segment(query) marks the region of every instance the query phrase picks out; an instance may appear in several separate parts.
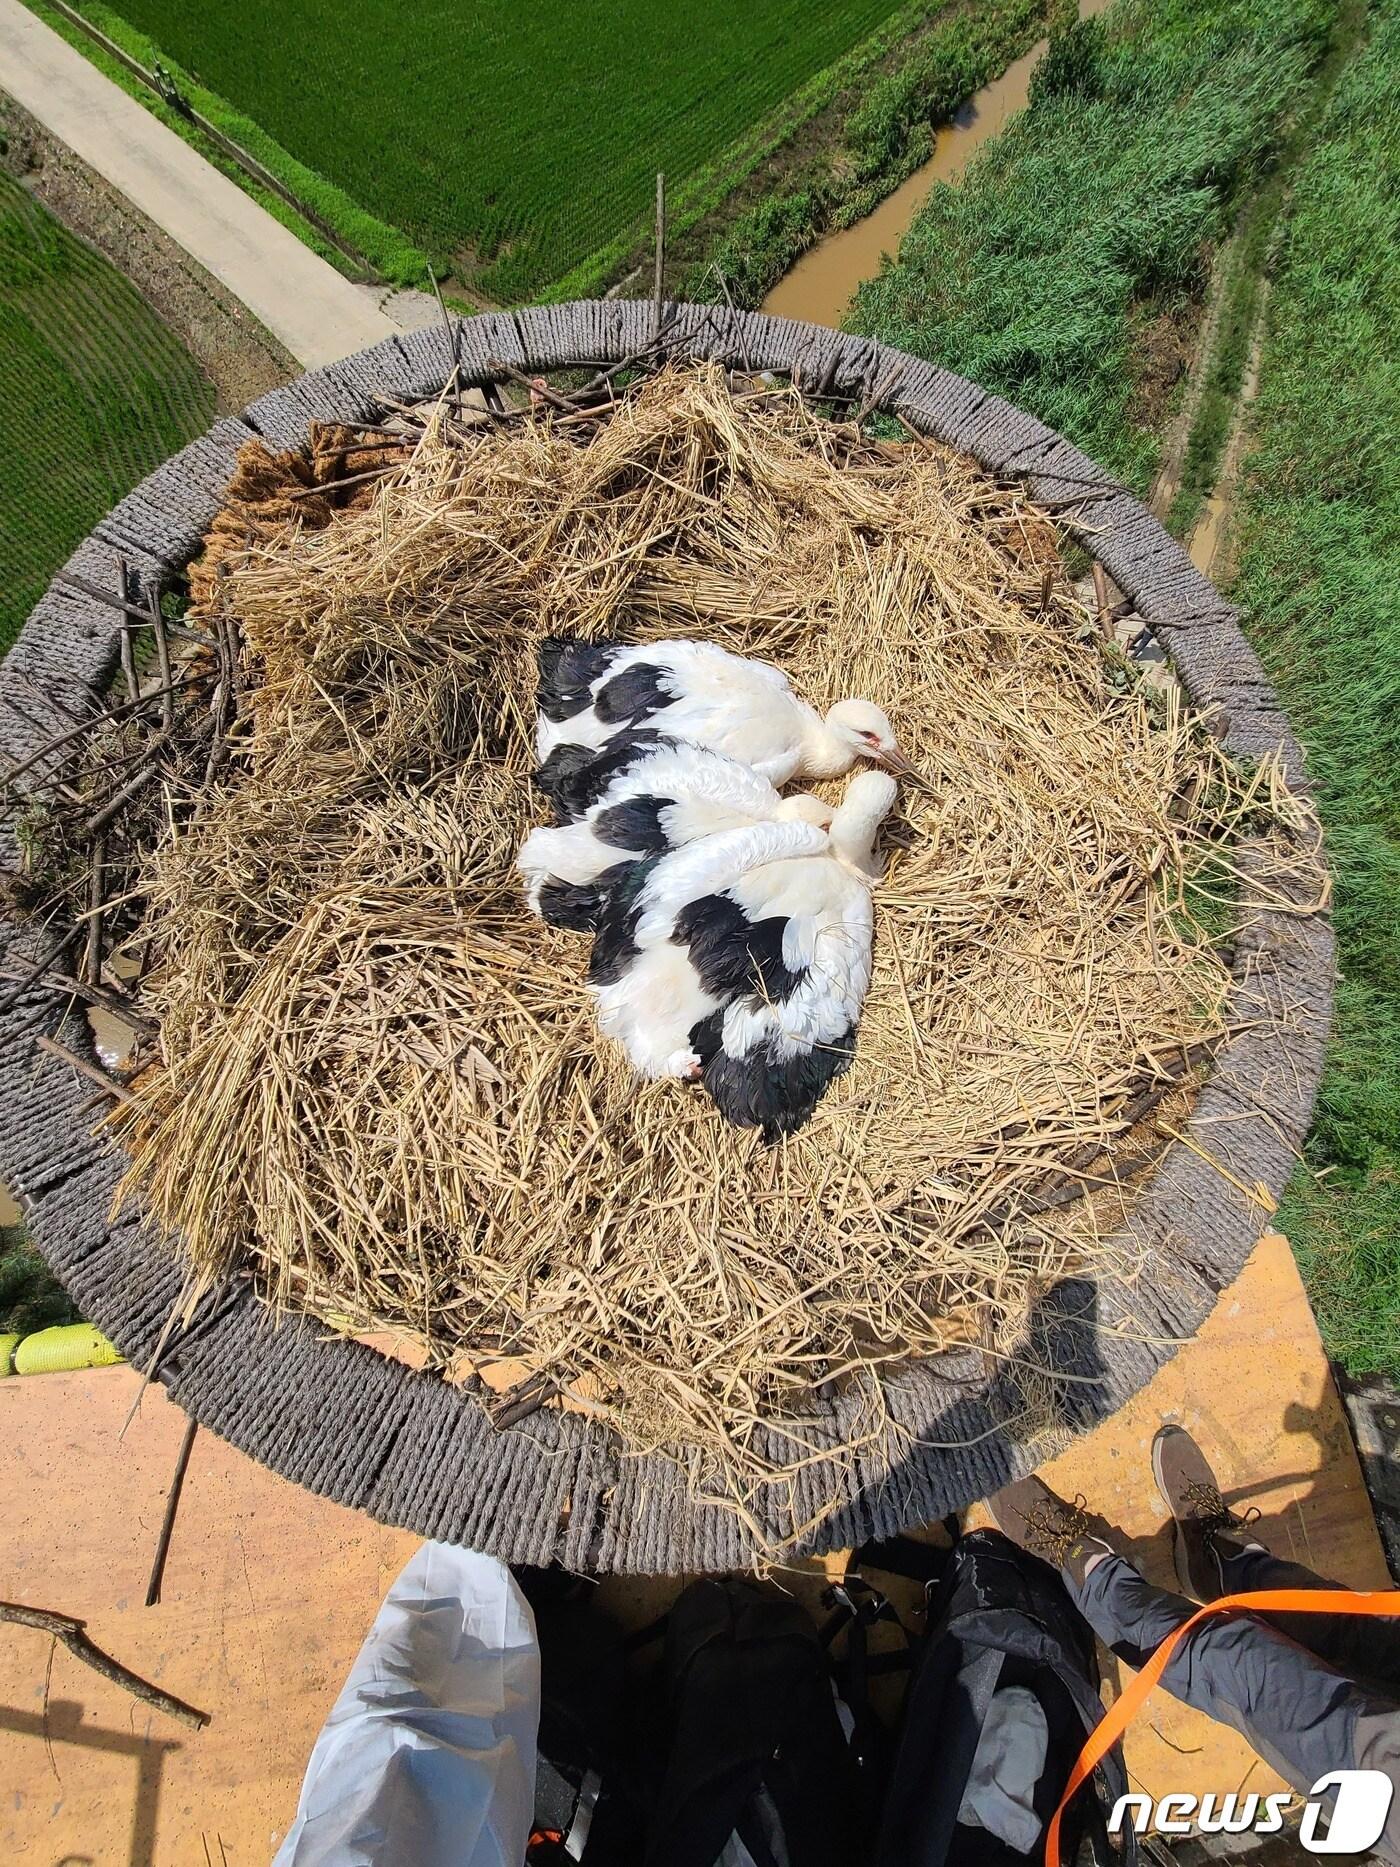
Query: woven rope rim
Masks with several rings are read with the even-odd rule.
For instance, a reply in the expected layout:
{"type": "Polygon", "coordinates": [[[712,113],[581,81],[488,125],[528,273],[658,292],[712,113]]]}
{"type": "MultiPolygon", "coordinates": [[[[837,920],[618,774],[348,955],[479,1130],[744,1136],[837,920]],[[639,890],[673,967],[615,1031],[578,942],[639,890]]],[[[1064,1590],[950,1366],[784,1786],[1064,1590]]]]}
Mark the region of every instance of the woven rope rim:
{"type": "MultiPolygon", "coordinates": [[[[162,1361],[160,1377],[177,1403],[207,1427],[288,1478],[394,1525],[519,1561],[588,1570],[669,1573],[742,1569],[755,1560],[753,1535],[730,1510],[696,1503],[668,1458],[624,1456],[610,1434],[576,1416],[544,1412],[498,1435],[475,1396],[292,1318],[275,1322],[242,1281],[213,1295],[162,1361]]],[[[1066,1423],[1082,1432],[1123,1405],[1197,1328],[1257,1242],[1265,1207],[1235,1190],[1221,1172],[1278,1198],[1308,1129],[1331,1010],[1334,947],[1326,920],[1263,912],[1241,933],[1235,963],[1237,998],[1251,1022],[1219,1056],[1187,1128],[1220,1166],[1174,1144],[1128,1222],[1146,1267],[1133,1290],[1079,1276],[1048,1292],[1034,1320],[1039,1347],[1062,1377],[1066,1423]]],[[[793,374],[807,393],[884,410],[1028,487],[1103,564],[1168,652],[1193,704],[1228,715],[1227,748],[1240,757],[1280,752],[1290,781],[1303,785],[1302,754],[1232,610],[1138,501],[1052,429],[964,379],[875,342],[784,319],[678,303],[664,307],[665,347],[674,354],[793,374]]],[[[494,361],[527,371],[615,364],[642,351],[655,332],[651,304],[589,301],[481,316],[395,337],[266,395],[170,459],[103,518],[61,574],[110,587],[118,550],[146,593],[168,586],[194,557],[244,442],[257,435],[276,448],[304,443],[311,419],[373,419],[396,400],[436,395],[456,365],[465,384],[499,378],[494,361]]],[[[31,1237],[86,1314],[139,1366],[149,1364],[180,1284],[176,1259],[134,1219],[107,1220],[120,1162],[88,1133],[87,1086],[57,1058],[20,1048],[16,1027],[46,994],[36,986],[0,1022],[12,1059],[0,1088],[0,1170],[21,1203],[31,1237]]],[[[914,1366],[891,1385],[891,1410],[906,1436],[895,1460],[862,1457],[844,1474],[838,1506],[795,1554],[858,1544],[961,1508],[1030,1468],[1035,1457],[1008,1423],[1010,1392],[975,1354],[914,1366]]],[[[0,672],[4,749],[18,758],[45,742],[115,673],[120,625],[113,610],[57,581],[36,606],[0,672]]],[[[0,944],[12,969],[37,950],[32,931],[0,921],[0,944]]],[[[91,1053],[86,1019],[70,1014],[61,1033],[68,1047],[91,1053]]]]}

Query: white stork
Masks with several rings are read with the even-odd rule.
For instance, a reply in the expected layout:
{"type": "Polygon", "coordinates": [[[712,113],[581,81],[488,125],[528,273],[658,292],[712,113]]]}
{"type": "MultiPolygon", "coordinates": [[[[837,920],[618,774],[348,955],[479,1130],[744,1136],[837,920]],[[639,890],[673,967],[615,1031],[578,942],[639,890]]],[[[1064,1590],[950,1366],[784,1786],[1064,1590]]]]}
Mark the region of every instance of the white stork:
{"type": "Polygon", "coordinates": [[[739,657],[708,643],[673,641],[634,645],[550,637],[539,647],[538,781],[563,822],[580,813],[576,794],[599,750],[619,731],[644,727],[731,755],[779,788],[794,777],[827,778],[842,775],[860,758],[868,758],[898,772],[915,775],[898,747],[888,716],[870,701],[847,698],[831,708],[824,718],[794,694],[783,671],[766,662],[739,657]]]}
{"type": "Polygon", "coordinates": [[[881,772],[853,778],[827,832],[807,823],[764,823],[721,833],[634,867],[608,895],[601,914],[589,973],[602,1031],[621,1043],[634,1064],[645,1075],[699,1077],[722,1112],[736,1125],[760,1127],[769,1143],[805,1123],[830,1082],[850,1066],[859,1016],[871,976],[876,835],[896,796],[895,783],[881,772]]]}
{"type": "Polygon", "coordinates": [[[629,864],[641,858],[658,856],[718,832],[767,821],[801,821],[825,827],[832,821],[833,808],[808,793],[784,799],[764,777],[728,755],[645,730],[617,734],[581,776],[575,801],[585,806],[577,819],[561,827],[537,828],[526,838],[517,859],[531,910],[550,924],[592,932],[604,897],[629,864]]]}

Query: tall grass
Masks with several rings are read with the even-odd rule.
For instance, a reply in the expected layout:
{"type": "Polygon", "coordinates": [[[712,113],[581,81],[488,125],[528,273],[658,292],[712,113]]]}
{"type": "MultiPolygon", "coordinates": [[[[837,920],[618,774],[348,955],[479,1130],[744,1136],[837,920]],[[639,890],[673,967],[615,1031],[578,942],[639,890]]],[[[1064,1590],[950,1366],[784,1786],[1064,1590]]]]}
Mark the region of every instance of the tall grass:
{"type": "Polygon", "coordinates": [[[1257,437],[1237,521],[1240,566],[1236,589],[1255,642],[1308,749],[1336,871],[1336,918],[1342,969],[1335,1036],[1307,1161],[1290,1192],[1282,1218],[1303,1262],[1329,1350],[1356,1371],[1400,1372],[1400,453],[1400,3],[1378,0],[1370,9],[1371,38],[1341,79],[1297,183],[1270,303],[1253,431],[1257,437]]]}
{"type": "Polygon", "coordinates": [[[977,0],[940,20],[901,51],[888,70],[839,99],[831,134],[779,192],[767,194],[737,218],[687,280],[687,295],[756,307],[802,254],[828,231],[854,225],[932,155],[938,130],[970,96],[1024,52],[1050,27],[1059,11],[1055,0],[977,0]]]}
{"type": "Polygon", "coordinates": [[[851,322],[857,328],[970,375],[1035,412],[1136,486],[1145,487],[1159,455],[1159,432],[1136,407],[1136,333],[1148,316],[1200,294],[1212,245],[1226,231],[1242,193],[1269,161],[1288,113],[1327,43],[1336,0],[1121,0],[1106,17],[1081,21],[1056,37],[1033,78],[1030,107],[982,150],[960,187],[937,186],[905,237],[898,259],[860,289],[851,322]]]}

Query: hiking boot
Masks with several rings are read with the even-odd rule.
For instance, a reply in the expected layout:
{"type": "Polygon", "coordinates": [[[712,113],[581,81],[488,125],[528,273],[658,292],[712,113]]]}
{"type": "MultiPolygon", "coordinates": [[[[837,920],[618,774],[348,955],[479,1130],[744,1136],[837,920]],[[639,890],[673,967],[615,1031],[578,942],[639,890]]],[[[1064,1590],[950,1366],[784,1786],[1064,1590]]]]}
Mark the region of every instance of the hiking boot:
{"type": "Polygon", "coordinates": [[[1242,1516],[1232,1511],[1221,1493],[1213,1470],[1191,1436],[1181,1426],[1166,1424],[1154,1436],[1151,1465],[1159,1492],[1174,1521],[1174,1565],[1183,1591],[1201,1601],[1211,1601],[1228,1589],[1221,1561],[1246,1549],[1263,1547],[1246,1533],[1258,1516],[1257,1510],[1242,1516]]]}
{"type": "Polygon", "coordinates": [[[1081,1495],[1072,1504],[1056,1495],[1039,1477],[1031,1476],[1006,1486],[987,1501],[988,1509],[1001,1532],[1022,1548],[1066,1572],[1077,1585],[1082,1585],[1089,1564],[1095,1556],[1116,1553],[1106,1534],[1108,1525],[1088,1513],[1081,1495]]]}

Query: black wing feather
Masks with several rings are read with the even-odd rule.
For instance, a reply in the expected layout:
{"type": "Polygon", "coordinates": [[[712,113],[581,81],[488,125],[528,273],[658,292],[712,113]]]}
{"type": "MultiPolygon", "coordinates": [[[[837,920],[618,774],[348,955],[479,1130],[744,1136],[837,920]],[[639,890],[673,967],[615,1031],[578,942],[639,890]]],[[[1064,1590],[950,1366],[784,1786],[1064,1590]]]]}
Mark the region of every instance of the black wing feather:
{"type": "Polygon", "coordinates": [[[740,1057],[731,1057],[721,1047],[704,1059],[703,1085],[724,1116],[736,1126],[759,1127],[767,1145],[804,1127],[828,1086],[849,1069],[854,1056],[855,1026],[830,1046],[803,1051],[786,1058],[778,1057],[776,1038],[768,1037],[740,1057]]]}
{"type": "Polygon", "coordinates": [[[541,713],[553,723],[563,723],[591,705],[593,686],[604,677],[622,645],[614,641],[588,642],[575,638],[550,636],[543,639],[537,652],[538,678],[537,704],[541,713]]]}
{"type": "Polygon", "coordinates": [[[685,905],[676,918],[672,939],[686,948],[706,992],[726,1005],[745,995],[754,995],[771,1004],[784,1002],[806,977],[806,969],[790,971],[783,958],[783,938],[788,918],[774,915],[757,922],[749,921],[737,903],[724,893],[703,896],[685,905]]]}
{"type": "Polygon", "coordinates": [[[607,681],[597,692],[593,702],[593,710],[599,721],[606,725],[635,725],[671,704],[677,696],[666,685],[668,670],[657,664],[633,662],[607,681]]]}
{"type": "Polygon", "coordinates": [[[536,773],[536,783],[553,805],[556,823],[563,824],[579,819],[596,804],[613,780],[627,771],[640,758],[672,743],[652,728],[614,734],[601,748],[590,748],[568,743],[556,744],[536,773]]]}

